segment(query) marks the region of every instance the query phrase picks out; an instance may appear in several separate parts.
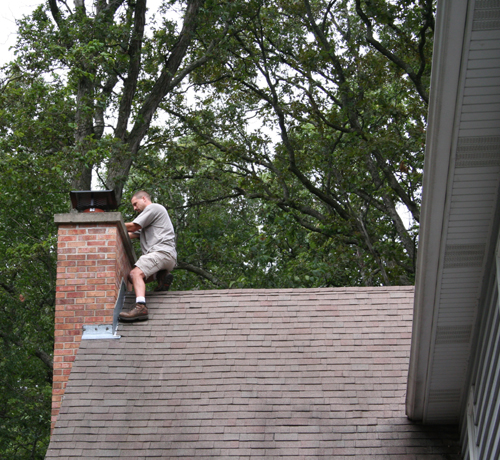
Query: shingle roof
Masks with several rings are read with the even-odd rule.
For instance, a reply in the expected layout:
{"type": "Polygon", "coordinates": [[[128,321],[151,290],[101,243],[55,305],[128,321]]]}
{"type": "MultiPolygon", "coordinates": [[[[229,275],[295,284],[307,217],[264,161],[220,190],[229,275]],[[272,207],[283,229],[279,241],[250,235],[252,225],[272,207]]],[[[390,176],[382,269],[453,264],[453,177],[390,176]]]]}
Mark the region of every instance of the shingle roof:
{"type": "Polygon", "coordinates": [[[120,340],[83,340],[75,361],[46,458],[119,458],[123,459],[180,458],[268,459],[272,458],[385,459],[457,459],[457,428],[423,427],[412,423],[405,417],[405,399],[410,343],[413,301],[413,288],[336,288],[289,290],[240,290],[161,293],[148,297],[149,322],[120,325],[120,340]]]}

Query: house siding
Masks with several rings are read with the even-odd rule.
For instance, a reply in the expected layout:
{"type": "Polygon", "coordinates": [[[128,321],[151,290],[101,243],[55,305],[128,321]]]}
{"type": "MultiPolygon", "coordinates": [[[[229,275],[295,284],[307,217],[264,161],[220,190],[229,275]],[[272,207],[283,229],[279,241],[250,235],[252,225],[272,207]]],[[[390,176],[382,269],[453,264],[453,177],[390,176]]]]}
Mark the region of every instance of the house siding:
{"type": "Polygon", "coordinates": [[[475,357],[472,361],[473,368],[468,391],[468,400],[462,414],[462,451],[464,460],[497,460],[500,456],[500,400],[499,396],[500,386],[500,308],[498,294],[498,256],[492,261],[490,273],[490,282],[481,309],[481,324],[477,336],[478,338],[475,357]]]}

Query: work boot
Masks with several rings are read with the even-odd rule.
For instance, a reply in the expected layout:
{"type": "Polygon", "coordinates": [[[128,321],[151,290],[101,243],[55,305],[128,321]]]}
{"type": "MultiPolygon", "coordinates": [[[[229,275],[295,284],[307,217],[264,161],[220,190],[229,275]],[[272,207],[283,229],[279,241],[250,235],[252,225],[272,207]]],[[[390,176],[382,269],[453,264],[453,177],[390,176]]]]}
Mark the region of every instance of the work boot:
{"type": "Polygon", "coordinates": [[[127,312],[120,312],[119,317],[120,321],[126,322],[141,321],[148,320],[148,310],[145,303],[136,303],[135,307],[131,310],[127,312]]]}
{"type": "Polygon", "coordinates": [[[173,276],[170,272],[168,275],[166,270],[159,270],[156,276],[158,283],[157,287],[154,290],[154,292],[168,291],[170,287],[173,280],[173,276]]]}

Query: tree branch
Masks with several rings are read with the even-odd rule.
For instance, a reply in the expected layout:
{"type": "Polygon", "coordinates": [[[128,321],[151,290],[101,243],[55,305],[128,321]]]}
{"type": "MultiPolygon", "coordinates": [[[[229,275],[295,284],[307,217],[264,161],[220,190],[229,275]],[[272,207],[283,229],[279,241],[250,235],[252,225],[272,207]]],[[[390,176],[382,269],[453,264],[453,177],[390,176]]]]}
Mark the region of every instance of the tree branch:
{"type": "Polygon", "coordinates": [[[385,47],[377,40],[373,37],[373,28],[371,22],[361,7],[361,0],[356,0],[356,10],[359,16],[365,24],[367,32],[366,35],[367,42],[370,44],[382,54],[404,71],[413,82],[417,91],[423,100],[428,104],[429,97],[421,80],[421,77],[423,70],[417,74],[413,70],[410,65],[405,62],[385,47]]]}
{"type": "Polygon", "coordinates": [[[418,223],[420,218],[420,211],[417,204],[413,202],[397,180],[387,163],[379,151],[373,150],[373,156],[374,156],[378,166],[381,169],[389,184],[389,185],[400,198],[407,207],[412,214],[413,217],[418,223]]]}
{"type": "MultiPolygon", "coordinates": [[[[38,358],[46,365],[49,370],[50,378],[52,378],[53,365],[53,361],[49,354],[44,351],[40,349],[36,349],[31,352],[38,358]]],[[[17,338],[0,330],[0,337],[9,342],[20,348],[25,348],[25,345],[17,338]]]]}
{"type": "Polygon", "coordinates": [[[61,29],[62,23],[62,16],[59,8],[57,4],[57,0],[49,0],[49,5],[51,12],[53,18],[57,25],[58,25],[59,29],[61,29]]]}
{"type": "Polygon", "coordinates": [[[182,269],[196,274],[206,279],[211,282],[217,286],[227,289],[230,287],[225,283],[217,279],[214,275],[207,271],[201,268],[185,262],[178,262],[176,269],[182,269]]]}
{"type": "Polygon", "coordinates": [[[181,32],[159,77],[138,112],[136,121],[127,139],[128,154],[125,158],[119,153],[111,160],[108,175],[108,185],[115,190],[117,201],[120,202],[125,181],[133,161],[132,159],[138,151],[142,140],[145,136],[148,130],[154,114],[162,100],[168,93],[172,81],[182,61],[186,54],[197,24],[196,20],[201,6],[205,0],[190,0],[188,3],[181,32]]]}
{"type": "Polygon", "coordinates": [[[128,75],[125,81],[121,99],[120,102],[118,119],[115,131],[115,137],[124,141],[127,130],[127,126],[131,111],[133,99],[136,92],[139,74],[141,66],[141,54],[142,44],[146,19],[146,0],[137,0],[135,4],[134,26],[128,52],[130,58],[129,63],[128,75]]]}

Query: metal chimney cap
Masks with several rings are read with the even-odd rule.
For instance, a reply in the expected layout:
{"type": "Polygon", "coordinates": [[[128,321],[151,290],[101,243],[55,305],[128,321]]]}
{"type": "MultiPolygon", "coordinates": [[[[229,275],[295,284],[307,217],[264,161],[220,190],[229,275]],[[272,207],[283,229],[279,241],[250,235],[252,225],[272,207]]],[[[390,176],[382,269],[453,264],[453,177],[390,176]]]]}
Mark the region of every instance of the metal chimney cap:
{"type": "Polygon", "coordinates": [[[114,190],[95,190],[97,191],[88,190],[86,191],[71,191],[70,196],[73,209],[84,212],[101,211],[107,211],[117,209],[118,206],[114,190]]]}

